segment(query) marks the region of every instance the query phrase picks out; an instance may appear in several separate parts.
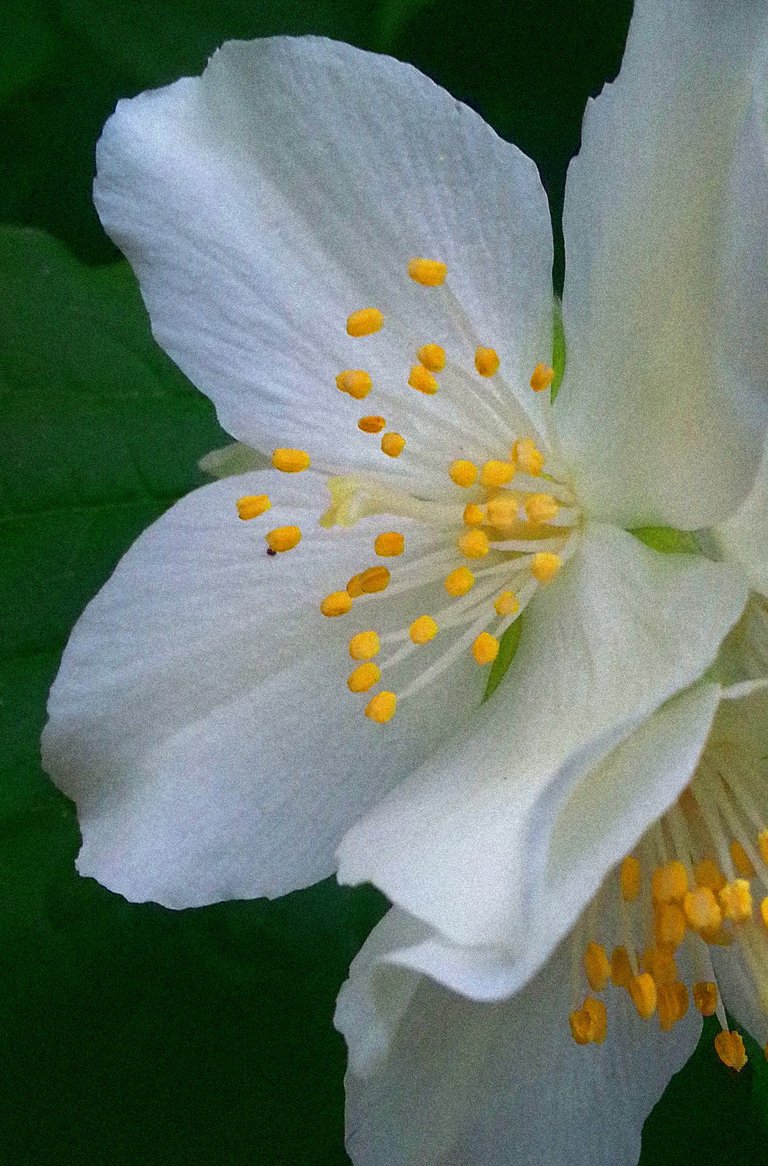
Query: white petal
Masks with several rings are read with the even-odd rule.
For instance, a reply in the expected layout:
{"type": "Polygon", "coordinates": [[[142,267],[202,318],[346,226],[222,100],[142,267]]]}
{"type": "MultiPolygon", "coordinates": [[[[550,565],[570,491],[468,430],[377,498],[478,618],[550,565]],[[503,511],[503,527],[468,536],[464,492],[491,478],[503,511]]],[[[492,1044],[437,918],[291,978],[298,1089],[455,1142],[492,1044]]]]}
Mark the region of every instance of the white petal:
{"type": "MultiPolygon", "coordinates": [[[[280,894],[330,874],[337,842],[350,823],[432,750],[461,718],[453,694],[454,682],[467,692],[467,712],[479,702],[483,680],[472,660],[458,664],[435,699],[401,709],[391,726],[375,726],[362,715],[366,697],[349,694],[344,682],[353,665],[347,653],[348,636],[375,623],[382,633],[428,608],[423,589],[394,601],[374,595],[347,617],[326,620],[319,612],[319,600],[371,561],[375,520],[363,520],[353,532],[324,531],[316,523],[328,500],[323,482],[310,472],[293,478],[271,472],[241,476],[208,486],[184,498],[141,537],[76,625],[51,695],[44,747],[45,765],[59,785],[77,801],[84,840],[78,867],[133,900],[152,899],[177,908],[221,899],[280,894]],[[266,529],[297,521],[305,535],[295,550],[270,558],[262,538],[266,529]],[[266,492],[276,501],[265,517],[240,523],[234,507],[237,496],[266,492]]],[[[429,544],[414,524],[406,525],[406,556],[429,544]]]]}
{"type": "Polygon", "coordinates": [[[100,140],[95,198],[103,223],[134,265],[158,340],[193,381],[215,401],[223,427],[250,446],[297,445],[312,452],[315,466],[337,473],[351,466],[395,471],[374,440],[355,429],[360,413],[380,413],[410,441],[411,468],[427,476],[438,453],[443,464],[472,450],[505,451],[517,394],[535,411],[528,382],[533,365],[551,354],[551,231],[547,203],[534,163],[504,142],[475,114],[409,66],[316,37],[229,43],[214,55],[202,79],[188,79],[120,104],[100,140]],[[497,397],[489,382],[472,375],[428,399],[405,385],[418,345],[443,342],[451,360],[473,373],[474,343],[497,347],[508,387],[497,397]],[[449,265],[448,283],[477,339],[466,336],[456,324],[444,290],[419,287],[407,277],[407,263],[414,255],[440,259],[449,265]],[[363,405],[337,392],[334,375],[348,367],[369,369],[377,386],[363,405]],[[383,310],[388,321],[380,334],[353,340],[344,331],[347,314],[370,305],[383,310]]]}
{"type": "MultiPolygon", "coordinates": [[[[594,527],[585,534],[582,550],[555,582],[538,594],[528,609],[520,646],[501,688],[459,735],[350,830],[339,849],[339,878],[346,882],[373,881],[397,904],[462,944],[503,944],[512,942],[529,894],[530,866],[526,843],[536,807],[548,790],[568,791],[670,696],[694,682],[711,663],[720,641],[739,616],[747,595],[737,572],[692,556],[660,556],[616,528],[594,527]]],[[[659,810],[649,799],[650,814],[636,825],[641,832],[659,810]]],[[[558,809],[554,798],[548,803],[551,816],[558,809]]],[[[669,781],[679,780],[673,768],[669,781]]]]}
{"type": "Polygon", "coordinates": [[[608,992],[608,1037],[604,1045],[576,1046],[569,1033],[571,945],[565,943],[537,977],[519,995],[499,1004],[480,1004],[467,1001],[412,973],[380,966],[384,947],[410,941],[410,924],[398,915],[384,919],[385,937],[373,935],[353,964],[349,980],[341,992],[336,1021],[349,1043],[347,1148],[355,1166],[565,1166],[636,1166],[643,1122],[671,1078],[694,1050],[702,1022],[693,1008],[671,1033],[662,1034],[655,1022],[640,1022],[624,993],[608,992]],[[364,1054],[369,1041],[367,1025],[373,1014],[391,1041],[374,1060],[364,1054]],[[366,1072],[356,1077],[355,1064],[366,1072]]]}
{"type": "Polygon", "coordinates": [[[752,589],[768,597],[768,452],[763,458],[759,473],[752,490],[745,502],[733,515],[713,531],[713,536],[720,552],[726,559],[739,565],[744,571],[752,589]]]}
{"type": "Polygon", "coordinates": [[[688,529],[710,525],[731,512],[747,494],[758,465],[768,404],[768,181],[765,106],[751,86],[765,85],[764,48],[768,31],[768,7],[760,0],[637,0],[621,73],[586,110],[581,151],[569,169],[565,203],[566,273],[563,309],[569,364],[557,407],[564,447],[576,463],[581,499],[592,512],[625,525],[660,523],[688,529]]]}

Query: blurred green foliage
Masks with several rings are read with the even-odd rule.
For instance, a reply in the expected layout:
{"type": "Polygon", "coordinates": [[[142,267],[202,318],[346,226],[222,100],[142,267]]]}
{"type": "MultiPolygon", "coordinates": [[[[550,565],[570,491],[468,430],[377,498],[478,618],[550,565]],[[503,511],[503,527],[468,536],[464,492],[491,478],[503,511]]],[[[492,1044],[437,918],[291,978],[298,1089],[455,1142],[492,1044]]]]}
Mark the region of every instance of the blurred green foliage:
{"type": "MultiPolygon", "coordinates": [[[[567,161],[577,148],[583,104],[618,69],[629,16],[630,0],[317,0],[5,0],[0,18],[0,124],[5,170],[0,197],[0,365],[0,644],[0,822],[3,886],[0,906],[0,1162],[5,1166],[85,1166],[343,1163],[343,1044],[330,1025],[335,996],[351,958],[386,905],[371,889],[342,890],[330,881],[276,903],[231,903],[183,913],[129,904],[73,871],[79,836],[73,809],[40,770],[38,748],[47,691],[71,625],[135,536],[176,498],[202,482],[196,459],[225,441],[209,405],[154,346],[132,276],[100,229],[89,199],[95,139],[118,98],[201,69],[209,53],[225,38],[316,31],[412,61],[473,106],[539,162],[558,223],[567,161]]],[[[642,1166],[765,1161],[766,1069],[758,1050],[740,1077],[722,1070],[707,1040],[647,1123],[642,1166]]]]}

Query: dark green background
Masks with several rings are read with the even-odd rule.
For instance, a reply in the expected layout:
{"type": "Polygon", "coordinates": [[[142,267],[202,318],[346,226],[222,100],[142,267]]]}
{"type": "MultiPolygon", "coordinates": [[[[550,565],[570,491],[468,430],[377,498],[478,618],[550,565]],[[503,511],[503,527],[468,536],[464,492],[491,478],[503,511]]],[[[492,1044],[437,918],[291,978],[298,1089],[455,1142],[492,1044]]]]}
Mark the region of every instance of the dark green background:
{"type": "MultiPolygon", "coordinates": [[[[13,1166],[59,1164],[343,1163],[342,1103],[343,1043],[331,1026],[334,999],[351,958],[385,906],[373,890],[339,890],[331,881],[276,903],[234,903],[174,914],[153,905],[133,906],[73,872],[79,837],[73,808],[48,782],[37,761],[45,698],[71,624],[136,534],[176,498],[202,481],[195,460],[223,440],[210,407],[152,344],[132,278],[100,228],[89,199],[94,142],[117,98],[201,69],[210,51],[226,37],[318,31],[410,60],[482,112],[498,130],[537,159],[559,218],[566,163],[577,147],[583,104],[619,66],[629,16],[630,0],[473,0],[469,4],[421,0],[139,0],[4,0],[0,17],[0,130],[4,173],[0,191],[0,458],[0,870],[0,1162],[13,1166]]],[[[765,1161],[768,1072],[758,1049],[740,1077],[721,1068],[707,1039],[646,1125],[642,1165],[765,1161]]]]}

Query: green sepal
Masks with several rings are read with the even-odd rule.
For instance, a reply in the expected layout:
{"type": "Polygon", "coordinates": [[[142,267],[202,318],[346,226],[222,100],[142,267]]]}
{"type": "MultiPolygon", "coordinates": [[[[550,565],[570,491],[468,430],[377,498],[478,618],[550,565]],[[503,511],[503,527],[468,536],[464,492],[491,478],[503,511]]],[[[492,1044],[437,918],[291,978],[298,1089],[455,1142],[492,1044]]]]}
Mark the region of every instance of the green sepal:
{"type": "Polygon", "coordinates": [[[497,689],[513,660],[519,645],[522,628],[522,616],[519,616],[505,631],[500,642],[499,652],[492,665],[484,694],[481,703],[489,699],[497,689]]]}
{"type": "Polygon", "coordinates": [[[630,529],[630,533],[647,546],[661,553],[676,553],[701,554],[702,549],[696,534],[690,531],[681,531],[674,528],[662,526],[643,526],[630,529]]]}

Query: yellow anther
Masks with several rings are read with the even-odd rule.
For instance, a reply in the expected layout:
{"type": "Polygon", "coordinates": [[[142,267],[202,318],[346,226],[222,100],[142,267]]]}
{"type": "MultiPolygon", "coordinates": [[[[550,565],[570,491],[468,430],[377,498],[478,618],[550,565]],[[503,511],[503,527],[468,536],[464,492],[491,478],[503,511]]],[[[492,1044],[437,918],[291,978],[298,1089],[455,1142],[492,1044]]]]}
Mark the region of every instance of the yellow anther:
{"type": "Polygon", "coordinates": [[[447,265],[440,261],[421,257],[411,258],[408,264],[408,273],[411,279],[424,286],[433,287],[442,285],[447,275],[447,265]]]}
{"type": "Polygon", "coordinates": [[[337,388],[357,400],[362,400],[369,394],[372,388],[372,379],[366,371],[358,369],[347,369],[337,374],[336,379],[337,388]]]}
{"type": "Polygon", "coordinates": [[[584,1046],[592,1042],[591,1032],[593,1031],[593,1023],[589,1014],[583,1008],[572,1011],[569,1015],[569,1023],[573,1040],[579,1045],[584,1046]]]}
{"type": "Polygon", "coordinates": [[[347,591],[337,591],[329,594],[321,601],[320,608],[323,615],[329,617],[334,617],[341,616],[348,613],[352,607],[352,598],[347,591]]]}
{"type": "Polygon", "coordinates": [[[569,1022],[573,1038],[578,1044],[583,1045],[590,1043],[603,1043],[607,1033],[607,1011],[603,1002],[593,997],[587,997],[581,1009],[576,1010],[569,1015],[569,1022]]]}
{"type": "Polygon", "coordinates": [[[502,492],[489,499],[487,506],[488,518],[489,523],[498,528],[508,527],[518,522],[518,499],[513,493],[502,492]]]}
{"type": "Polygon", "coordinates": [[[687,1013],[690,1003],[688,990],[685,984],[680,981],[676,981],[672,986],[677,996],[678,1004],[678,1018],[682,1019],[687,1013]]]}
{"type": "Polygon", "coordinates": [[[362,579],[362,574],[356,574],[347,582],[346,589],[347,594],[353,599],[358,598],[363,594],[362,579]]]}
{"type": "Polygon", "coordinates": [[[654,979],[649,973],[642,973],[632,978],[629,984],[629,992],[638,1015],[643,1019],[648,1020],[656,1010],[657,1000],[657,991],[654,979]]]}
{"type": "Polygon", "coordinates": [[[653,871],[651,879],[651,888],[653,899],[660,903],[665,903],[682,900],[688,889],[688,878],[686,868],[682,862],[675,860],[669,863],[659,866],[653,871]]]}
{"type": "Polygon", "coordinates": [[[271,500],[267,494],[244,496],[238,499],[236,504],[239,518],[243,520],[249,520],[261,515],[271,508],[271,500]]]}
{"type": "Polygon", "coordinates": [[[374,544],[375,553],[383,557],[390,557],[402,555],[404,551],[404,536],[396,532],[383,532],[376,537],[374,544]]]}
{"type": "Polygon", "coordinates": [[[768,864],[768,830],[763,830],[758,836],[757,842],[759,851],[764,863],[768,864]]]}
{"type": "Polygon", "coordinates": [[[424,367],[431,372],[438,372],[442,371],[446,363],[446,354],[444,349],[439,345],[432,343],[424,345],[417,350],[417,358],[424,367]]]}
{"type": "Polygon", "coordinates": [[[554,370],[549,366],[544,363],[538,363],[533,372],[530,381],[531,388],[536,392],[540,392],[549,389],[554,379],[554,370]]]}
{"type": "Polygon", "coordinates": [[[287,473],[297,473],[308,469],[311,463],[309,455],[305,451],[287,448],[279,448],[274,450],[272,457],[272,464],[275,469],[287,473]]]}
{"type": "Polygon", "coordinates": [[[654,936],[657,944],[677,948],[683,941],[687,927],[686,918],[682,909],[677,903],[662,903],[657,905],[654,923],[654,936]]]}
{"type": "Polygon", "coordinates": [[[499,641],[493,636],[487,632],[483,632],[478,635],[473,644],[472,651],[474,658],[478,665],[484,666],[490,664],[496,659],[499,649],[499,641]]]}
{"type": "Polygon", "coordinates": [[[711,1016],[715,1013],[717,1004],[718,996],[717,987],[714,982],[704,981],[700,981],[693,984],[693,995],[694,1003],[697,1009],[703,1016],[707,1017],[711,1016]]]}
{"type": "Polygon", "coordinates": [[[463,515],[463,520],[464,524],[469,526],[478,525],[483,525],[486,517],[484,509],[480,506],[471,502],[464,508],[463,515]]]}
{"type": "Polygon", "coordinates": [[[658,986],[673,984],[677,980],[678,972],[676,963],[673,955],[667,948],[651,947],[644,951],[641,961],[641,969],[650,974],[658,986]]]}
{"type": "Polygon", "coordinates": [[[297,546],[301,539],[301,532],[298,526],[292,525],[288,525],[276,528],[266,534],[265,539],[268,545],[269,549],[277,553],[287,552],[297,546]]]}
{"type": "Polygon", "coordinates": [[[370,434],[376,434],[381,432],[386,426],[385,418],[378,415],[368,415],[361,418],[357,424],[359,429],[364,432],[370,434]]]}
{"type": "Polygon", "coordinates": [[[716,930],[722,925],[722,913],[714,892],[708,887],[698,887],[694,890],[686,893],[683,900],[683,909],[689,926],[696,931],[703,931],[716,930]]]}
{"type": "Polygon", "coordinates": [[[397,699],[395,693],[386,690],[378,693],[370,700],[365,710],[365,715],[375,722],[382,724],[387,722],[392,719],[396,711],[397,699]]]}
{"type": "Polygon", "coordinates": [[[768,928],[768,896],[762,899],[760,906],[760,913],[762,921],[765,927],[768,928]]]}
{"type": "Polygon", "coordinates": [[[617,987],[628,988],[633,977],[633,973],[626,948],[622,945],[614,948],[611,957],[611,979],[613,984],[617,987]]]}
{"type": "Polygon", "coordinates": [[[491,377],[495,375],[498,370],[500,363],[500,359],[497,352],[493,348],[487,347],[477,347],[474,359],[475,367],[479,375],[483,377],[491,377]]]}
{"type": "MultiPolygon", "coordinates": [[[[349,641],[349,653],[351,658],[359,661],[370,660],[378,654],[381,646],[379,635],[374,631],[370,630],[355,634],[349,641]]],[[[342,596],[348,592],[340,592],[342,596]]]]}
{"type": "Polygon", "coordinates": [[[473,528],[463,532],[457,540],[457,545],[462,554],[471,559],[476,559],[481,558],[489,553],[490,547],[488,536],[483,530],[473,528]]]}
{"type": "Polygon", "coordinates": [[[523,504],[525,513],[529,521],[536,524],[551,522],[557,515],[560,509],[559,503],[550,495],[545,493],[537,493],[527,497],[523,504]]]}
{"type": "MultiPolygon", "coordinates": [[[[375,566],[367,569],[353,578],[360,588],[361,594],[372,594],[385,590],[389,583],[390,579],[390,572],[385,566],[375,566]]],[[[349,592],[349,584],[347,589],[349,592]]]]}
{"type": "Polygon", "coordinates": [[[367,691],[381,679],[381,670],[377,665],[371,662],[360,664],[360,665],[352,671],[347,680],[347,685],[350,691],[354,693],[359,693],[367,691]]]}
{"type": "Polygon", "coordinates": [[[478,469],[471,461],[460,459],[451,463],[448,473],[451,479],[456,485],[464,488],[468,488],[474,485],[478,475],[478,469]]]}
{"type": "Polygon", "coordinates": [[[605,987],[611,974],[611,965],[604,946],[595,942],[590,942],[586,947],[583,958],[583,967],[590,986],[593,991],[602,991],[605,987]]]}
{"type": "Polygon", "coordinates": [[[381,440],[381,450],[388,456],[394,458],[399,457],[405,447],[406,443],[405,439],[399,434],[392,432],[384,434],[381,440]]]}
{"type": "Polygon", "coordinates": [[[681,1018],[680,1009],[676,985],[670,984],[657,985],[657,1011],[660,1028],[664,1032],[669,1032],[681,1018]]]}
{"type": "Polygon", "coordinates": [[[408,379],[409,386],[427,395],[433,395],[438,391],[439,385],[437,380],[433,374],[422,365],[418,364],[411,367],[410,373],[408,379]]]}
{"type": "Polygon", "coordinates": [[[746,1065],[748,1059],[742,1038],[738,1032],[723,1030],[715,1036],[714,1045],[717,1054],[722,1063],[728,1067],[738,1072],[746,1065]]]}
{"type": "Polygon", "coordinates": [[[430,642],[436,635],[439,629],[435,620],[430,615],[423,615],[414,620],[411,624],[409,630],[409,635],[412,642],[421,645],[430,642]]]}
{"type": "Polygon", "coordinates": [[[545,457],[530,437],[526,437],[515,442],[512,448],[512,459],[520,471],[530,476],[536,477],[541,475],[545,461],[545,457]]]}
{"type": "Polygon", "coordinates": [[[531,571],[535,578],[541,583],[547,583],[553,580],[558,573],[562,565],[562,559],[558,555],[551,552],[538,552],[533,557],[531,564],[531,571]]]}
{"type": "Polygon", "coordinates": [[[512,590],[504,590],[494,601],[494,608],[498,616],[505,617],[516,614],[520,608],[519,599],[512,590]]]}
{"type": "Polygon", "coordinates": [[[468,593],[474,585],[475,581],[474,575],[470,569],[462,566],[450,572],[444,581],[444,586],[447,593],[453,597],[459,597],[468,593]]]}
{"type": "Polygon", "coordinates": [[[347,319],[346,328],[348,334],[353,337],[361,337],[378,332],[384,324],[384,317],[382,312],[375,308],[364,308],[352,313],[347,319]]]}
{"type": "Polygon", "coordinates": [[[633,902],[639,897],[642,883],[642,874],[640,862],[635,856],[630,855],[624,858],[620,866],[619,873],[620,888],[623,899],[627,902],[633,902]]]}
{"type": "Polygon", "coordinates": [[[487,488],[495,488],[503,486],[510,482],[515,474],[515,467],[510,461],[490,460],[483,464],[481,472],[481,484],[487,488]]]}
{"type": "Polygon", "coordinates": [[[752,898],[749,882],[745,879],[736,879],[724,886],[719,893],[719,899],[724,919],[737,923],[747,922],[751,917],[752,911],[752,898]]]}
{"type": "Polygon", "coordinates": [[[696,863],[694,870],[694,875],[696,883],[700,886],[708,887],[717,894],[725,884],[726,880],[717,864],[710,858],[705,858],[696,863]]]}
{"type": "Polygon", "coordinates": [[[754,866],[741,843],[737,840],[733,840],[730,845],[729,850],[737,875],[745,879],[750,879],[755,877],[756,871],[754,866]]]}

